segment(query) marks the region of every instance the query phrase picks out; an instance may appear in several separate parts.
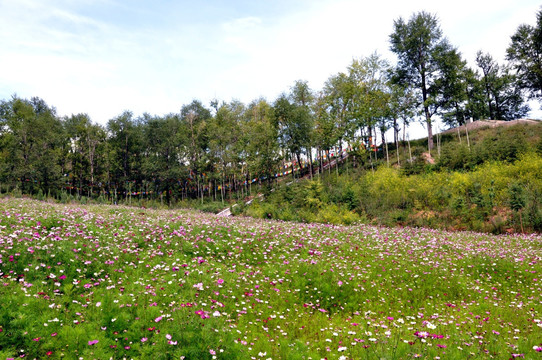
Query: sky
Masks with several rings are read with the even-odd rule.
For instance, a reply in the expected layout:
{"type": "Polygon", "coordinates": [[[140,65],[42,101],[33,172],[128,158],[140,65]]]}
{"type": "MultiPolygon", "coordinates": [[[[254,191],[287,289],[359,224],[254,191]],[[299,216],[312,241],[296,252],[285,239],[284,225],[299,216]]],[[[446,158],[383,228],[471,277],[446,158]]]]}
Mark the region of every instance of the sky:
{"type": "MultiPolygon", "coordinates": [[[[312,90],[320,90],[329,77],[345,70],[353,59],[368,56],[375,52],[394,63],[397,59],[389,49],[389,36],[393,31],[393,21],[401,17],[407,20],[416,12],[425,11],[437,15],[444,35],[473,67],[477,50],[489,53],[502,64],[512,35],[520,24],[536,24],[536,13],[542,8],[538,0],[457,0],[453,1],[399,0],[378,1],[346,0],[213,0],[205,1],[163,0],[0,0],[0,100],[9,100],[14,94],[22,98],[39,97],[55,108],[61,117],[86,112],[93,121],[102,124],[128,110],[136,116],[146,113],[159,116],[179,112],[181,107],[197,98],[206,106],[214,99],[228,102],[234,99],[247,103],[262,97],[273,102],[281,92],[287,92],[296,80],[307,80],[312,90]]],[[[537,103],[530,117],[541,117],[537,103]]]]}

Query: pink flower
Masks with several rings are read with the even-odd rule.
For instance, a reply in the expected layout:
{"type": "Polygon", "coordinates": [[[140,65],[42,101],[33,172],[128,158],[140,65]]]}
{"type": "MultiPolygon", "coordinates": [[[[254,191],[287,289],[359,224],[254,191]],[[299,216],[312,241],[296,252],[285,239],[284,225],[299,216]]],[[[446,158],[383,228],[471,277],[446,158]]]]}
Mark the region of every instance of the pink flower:
{"type": "Polygon", "coordinates": [[[424,331],[420,332],[415,332],[414,335],[420,338],[427,338],[429,335],[429,333],[424,331]]]}
{"type": "Polygon", "coordinates": [[[142,343],[146,342],[148,339],[149,338],[143,337],[141,340],[142,343]]]}
{"type": "Polygon", "coordinates": [[[533,346],[533,350],[537,351],[538,352],[542,352],[542,345],[538,345],[540,346],[533,346]]]}
{"type": "Polygon", "coordinates": [[[153,321],[157,322],[160,322],[161,321],[163,317],[161,316],[160,316],[154,319],[156,320],[153,321]]]}
{"type": "Polygon", "coordinates": [[[218,279],[217,282],[219,284],[223,284],[224,282],[224,280],[222,279],[218,279]]]}
{"type": "Polygon", "coordinates": [[[209,352],[211,355],[216,355],[216,351],[215,351],[212,349],[210,349],[209,352]]]}
{"type": "Polygon", "coordinates": [[[90,340],[92,341],[88,341],[88,345],[91,345],[89,346],[97,344],[99,341],[97,340],[90,340]]]}

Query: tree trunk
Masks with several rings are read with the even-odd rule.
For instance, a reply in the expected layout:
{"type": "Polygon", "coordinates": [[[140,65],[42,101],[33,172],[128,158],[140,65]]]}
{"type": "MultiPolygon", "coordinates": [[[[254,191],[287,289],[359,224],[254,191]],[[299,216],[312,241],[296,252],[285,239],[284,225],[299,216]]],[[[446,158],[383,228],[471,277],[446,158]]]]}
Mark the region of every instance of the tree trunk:
{"type": "Polygon", "coordinates": [[[309,149],[309,165],[310,175],[311,181],[313,178],[313,166],[312,153],[312,149],[309,149]]]}

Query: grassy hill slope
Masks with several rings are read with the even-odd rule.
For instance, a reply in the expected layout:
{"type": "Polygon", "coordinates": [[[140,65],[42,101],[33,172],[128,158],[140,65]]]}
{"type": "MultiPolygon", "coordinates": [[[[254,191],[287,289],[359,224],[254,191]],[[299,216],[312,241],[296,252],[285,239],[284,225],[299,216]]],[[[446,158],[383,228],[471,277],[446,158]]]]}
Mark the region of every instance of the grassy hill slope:
{"type": "Polygon", "coordinates": [[[542,230],[542,123],[519,123],[510,126],[484,127],[469,130],[468,139],[464,129],[459,135],[456,130],[436,136],[438,147],[433,150],[430,162],[426,148],[427,138],[399,145],[399,157],[393,144],[388,144],[389,164],[382,149],[377,154],[377,163],[373,162],[371,167],[361,153],[358,157],[357,163],[352,161],[342,164],[337,175],[334,171],[323,174],[312,180],[302,180],[287,186],[282,184],[277,190],[268,194],[263,202],[256,202],[247,207],[240,207],[236,212],[251,216],[310,222],[345,224],[360,222],[393,226],[400,225],[453,229],[465,229],[495,233],[542,230]]]}

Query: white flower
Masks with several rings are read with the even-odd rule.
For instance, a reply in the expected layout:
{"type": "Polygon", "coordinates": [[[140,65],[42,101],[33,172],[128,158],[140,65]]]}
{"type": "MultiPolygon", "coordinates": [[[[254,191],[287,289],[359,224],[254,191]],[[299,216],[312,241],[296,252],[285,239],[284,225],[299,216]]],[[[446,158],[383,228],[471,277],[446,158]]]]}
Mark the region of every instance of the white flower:
{"type": "Polygon", "coordinates": [[[193,287],[200,291],[203,291],[203,283],[196,283],[198,284],[194,284],[193,287]]]}
{"type": "Polygon", "coordinates": [[[342,346],[344,347],[339,347],[338,350],[340,352],[348,350],[347,349],[347,347],[346,347],[342,346]]]}

